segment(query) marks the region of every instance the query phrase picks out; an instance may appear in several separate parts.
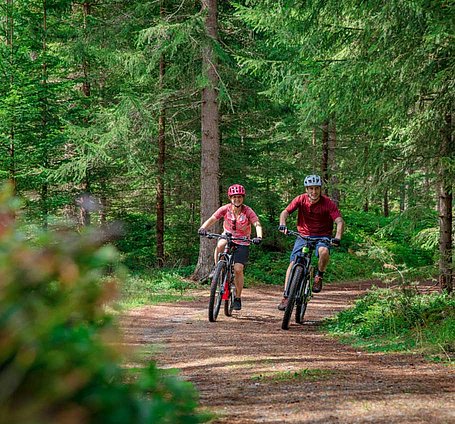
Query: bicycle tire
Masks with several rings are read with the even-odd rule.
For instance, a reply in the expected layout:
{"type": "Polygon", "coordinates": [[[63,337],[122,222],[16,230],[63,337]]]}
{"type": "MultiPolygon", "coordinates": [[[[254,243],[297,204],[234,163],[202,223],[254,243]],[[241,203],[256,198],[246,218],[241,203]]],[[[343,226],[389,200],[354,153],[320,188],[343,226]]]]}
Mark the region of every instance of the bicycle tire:
{"type": "Polygon", "coordinates": [[[289,324],[292,314],[296,300],[296,294],[301,280],[303,269],[301,265],[298,265],[294,267],[291,275],[291,279],[289,287],[288,296],[288,302],[284,314],[282,322],[282,329],[287,330],[289,329],[289,324]]]}
{"type": "Polygon", "coordinates": [[[210,322],[215,322],[218,316],[221,304],[222,298],[222,286],[226,269],[226,262],[221,261],[217,264],[211,284],[210,297],[209,302],[208,313],[208,317],[210,322]]]}
{"type": "Polygon", "coordinates": [[[310,286],[310,278],[308,272],[307,275],[304,277],[305,283],[302,299],[302,302],[299,304],[297,304],[295,318],[295,322],[299,324],[303,324],[304,320],[303,320],[311,294],[309,284],[310,286]]]}
{"type": "Polygon", "coordinates": [[[233,306],[235,295],[236,293],[235,286],[232,281],[229,284],[230,289],[229,292],[229,296],[227,300],[225,300],[224,307],[224,311],[225,315],[229,317],[232,316],[233,306]]]}

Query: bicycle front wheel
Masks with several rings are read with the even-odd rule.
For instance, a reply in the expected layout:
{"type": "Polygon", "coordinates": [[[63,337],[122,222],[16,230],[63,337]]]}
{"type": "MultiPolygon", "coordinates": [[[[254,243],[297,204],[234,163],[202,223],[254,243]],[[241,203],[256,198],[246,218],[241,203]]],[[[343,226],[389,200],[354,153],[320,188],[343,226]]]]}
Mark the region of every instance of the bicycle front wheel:
{"type": "Polygon", "coordinates": [[[303,270],[302,266],[296,266],[293,270],[291,275],[291,279],[289,283],[288,302],[284,314],[282,324],[282,329],[287,330],[289,329],[289,324],[295,304],[299,286],[301,281],[303,270]]]}
{"type": "Polygon", "coordinates": [[[307,307],[307,305],[311,297],[311,283],[310,278],[308,273],[307,272],[305,278],[304,276],[305,283],[304,290],[301,302],[298,302],[296,309],[296,313],[295,317],[296,323],[301,324],[303,324],[303,320],[307,307]]]}
{"type": "Polygon", "coordinates": [[[221,261],[217,264],[211,284],[211,288],[210,295],[208,311],[208,317],[210,322],[215,322],[218,316],[221,304],[223,292],[223,282],[225,278],[226,270],[226,263],[221,261]]]}

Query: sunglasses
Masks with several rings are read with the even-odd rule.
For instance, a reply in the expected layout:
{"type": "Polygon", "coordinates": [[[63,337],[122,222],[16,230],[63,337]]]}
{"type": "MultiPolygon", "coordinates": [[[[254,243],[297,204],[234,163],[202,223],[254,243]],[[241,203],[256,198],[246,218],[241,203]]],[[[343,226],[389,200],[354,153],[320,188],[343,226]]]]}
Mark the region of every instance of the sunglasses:
{"type": "Polygon", "coordinates": [[[236,231],[236,220],[235,218],[232,222],[232,230],[235,231],[236,231]]]}

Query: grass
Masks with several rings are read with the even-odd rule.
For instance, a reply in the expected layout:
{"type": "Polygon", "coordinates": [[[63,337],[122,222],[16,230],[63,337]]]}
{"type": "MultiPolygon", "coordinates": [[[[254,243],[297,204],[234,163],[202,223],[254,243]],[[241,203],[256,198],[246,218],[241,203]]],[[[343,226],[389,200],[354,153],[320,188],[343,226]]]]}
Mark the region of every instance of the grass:
{"type": "Polygon", "coordinates": [[[258,374],[251,377],[253,381],[268,382],[275,382],[298,381],[317,381],[326,378],[335,372],[330,370],[316,369],[307,369],[303,369],[295,371],[284,371],[264,373],[258,374]]]}
{"type": "Polygon", "coordinates": [[[121,299],[119,303],[122,308],[131,308],[144,305],[161,303],[166,302],[175,302],[185,300],[192,300],[191,296],[187,294],[189,290],[199,287],[196,283],[191,282],[175,270],[153,270],[140,274],[129,274],[125,280],[121,288],[121,299]]]}
{"type": "Polygon", "coordinates": [[[338,338],[343,342],[375,352],[410,352],[421,353],[433,360],[453,364],[455,357],[455,298],[447,294],[436,293],[430,294],[420,294],[410,286],[400,289],[373,289],[363,298],[357,301],[353,307],[340,313],[333,318],[326,320],[325,327],[327,331],[338,338]]]}

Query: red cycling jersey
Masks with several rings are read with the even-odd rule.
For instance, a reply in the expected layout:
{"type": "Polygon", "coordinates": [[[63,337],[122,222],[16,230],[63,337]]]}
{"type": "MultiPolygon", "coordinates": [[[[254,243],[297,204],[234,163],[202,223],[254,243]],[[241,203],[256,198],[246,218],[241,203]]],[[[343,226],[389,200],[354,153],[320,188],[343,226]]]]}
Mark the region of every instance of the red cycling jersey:
{"type": "MultiPolygon", "coordinates": [[[[235,207],[231,204],[226,204],[218,209],[213,215],[218,220],[223,217],[224,220],[223,224],[224,232],[229,232],[235,237],[250,237],[251,233],[251,225],[259,221],[257,216],[253,209],[245,205],[241,206],[240,216],[236,217],[232,209],[235,207]]],[[[248,245],[248,242],[235,241],[236,244],[248,245]]]]}
{"type": "Polygon", "coordinates": [[[293,199],[286,208],[287,212],[290,214],[297,210],[298,210],[297,225],[298,232],[303,236],[326,236],[331,237],[333,232],[333,224],[335,219],[341,216],[339,209],[333,201],[325,195],[321,195],[319,201],[312,204],[307,194],[305,193],[293,199]]]}

